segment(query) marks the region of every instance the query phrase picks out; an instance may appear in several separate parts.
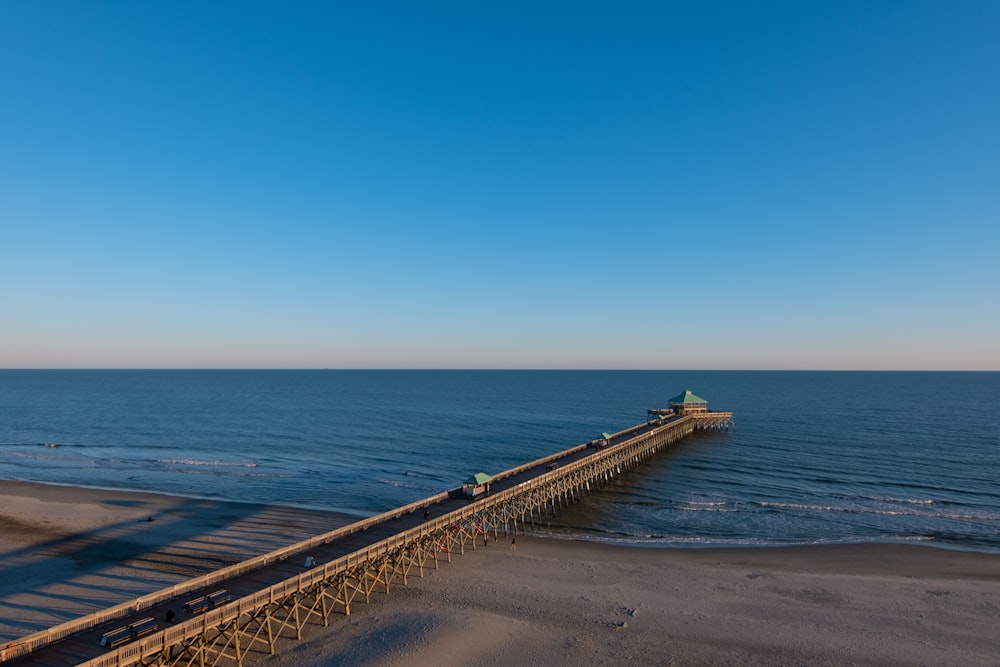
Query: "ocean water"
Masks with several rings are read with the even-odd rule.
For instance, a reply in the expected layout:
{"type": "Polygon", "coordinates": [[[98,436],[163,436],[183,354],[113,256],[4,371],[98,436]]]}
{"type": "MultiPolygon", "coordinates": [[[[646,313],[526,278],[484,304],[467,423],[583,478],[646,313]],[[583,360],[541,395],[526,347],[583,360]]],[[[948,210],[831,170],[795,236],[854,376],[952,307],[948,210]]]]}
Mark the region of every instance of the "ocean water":
{"type": "Polygon", "coordinates": [[[539,530],[557,535],[647,546],[777,545],[908,540],[955,548],[1000,552],[1000,373],[629,371],[39,371],[0,370],[0,478],[155,492],[336,510],[366,516],[454,487],[473,471],[497,472],[645,420],[646,408],[660,407],[686,387],[708,400],[710,408],[735,411],[736,431],[694,435],[558,516],[539,530]]]}

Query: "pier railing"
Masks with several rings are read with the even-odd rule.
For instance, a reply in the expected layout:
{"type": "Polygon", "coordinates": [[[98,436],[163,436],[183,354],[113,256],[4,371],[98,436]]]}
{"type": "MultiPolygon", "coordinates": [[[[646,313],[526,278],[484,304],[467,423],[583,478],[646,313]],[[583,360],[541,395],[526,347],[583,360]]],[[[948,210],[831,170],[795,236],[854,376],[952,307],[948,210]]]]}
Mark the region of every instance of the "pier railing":
{"type": "MultiPolygon", "coordinates": [[[[211,633],[220,643],[226,631],[236,634],[235,655],[226,654],[228,643],[218,650],[216,657],[229,655],[242,665],[239,640],[241,619],[256,618],[266,607],[267,623],[271,623],[270,610],[281,608],[290,595],[301,597],[306,590],[323,599],[323,620],[325,625],[327,596],[349,613],[351,599],[360,592],[367,598],[370,592],[369,577],[387,584],[394,574],[371,574],[374,563],[384,570],[386,557],[421,550],[418,556],[408,556],[421,567],[431,557],[436,565],[443,539],[463,552],[468,540],[485,531],[487,516],[494,531],[507,529],[511,521],[516,532],[518,513],[523,524],[526,511],[532,517],[543,505],[571,489],[590,488],[591,482],[621,473],[624,469],[695,430],[697,421],[692,415],[662,420],[658,425],[644,423],[618,431],[605,440],[610,444],[592,454],[541,473],[513,487],[500,490],[351,553],[312,568],[262,590],[233,601],[80,664],[92,667],[124,666],[137,663],[154,654],[170,656],[176,647],[190,646],[193,641],[207,651],[205,637],[211,633]],[[345,591],[331,594],[326,590],[336,580],[345,591]],[[348,592],[345,576],[350,571],[357,580],[348,592]],[[521,500],[532,497],[528,504],[521,500]]],[[[137,598],[23,638],[0,650],[0,661],[26,655],[52,643],[139,612],[293,556],[299,556],[335,540],[444,501],[461,490],[456,488],[403,506],[137,598]]],[[[596,446],[601,440],[594,440],[494,475],[497,481],[552,463],[596,446]]],[[[409,560],[401,572],[405,584],[409,560]]],[[[444,548],[450,560],[451,546],[444,548]]],[[[267,633],[273,650],[270,626],[267,633]]]]}

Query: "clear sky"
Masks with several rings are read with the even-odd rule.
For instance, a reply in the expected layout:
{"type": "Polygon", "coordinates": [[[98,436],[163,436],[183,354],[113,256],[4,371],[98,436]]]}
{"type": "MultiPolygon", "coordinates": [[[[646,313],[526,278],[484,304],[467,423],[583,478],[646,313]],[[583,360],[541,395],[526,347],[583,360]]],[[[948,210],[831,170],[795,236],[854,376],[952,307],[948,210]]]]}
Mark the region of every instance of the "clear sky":
{"type": "Polygon", "coordinates": [[[4,0],[0,5],[0,367],[1000,369],[1000,1],[589,2],[132,2],[4,0]]]}

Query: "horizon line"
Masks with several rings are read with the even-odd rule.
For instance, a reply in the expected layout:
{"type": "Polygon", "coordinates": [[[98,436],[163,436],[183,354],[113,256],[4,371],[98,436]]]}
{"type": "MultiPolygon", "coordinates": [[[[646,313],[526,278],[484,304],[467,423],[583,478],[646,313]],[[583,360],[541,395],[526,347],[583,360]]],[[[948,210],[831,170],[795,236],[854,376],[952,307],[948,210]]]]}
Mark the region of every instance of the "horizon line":
{"type": "Polygon", "coordinates": [[[150,366],[120,367],[110,366],[106,367],[0,367],[0,372],[15,371],[212,371],[256,371],[267,371],[338,372],[345,371],[388,372],[443,372],[482,372],[486,371],[509,372],[825,372],[834,373],[867,372],[904,373],[997,373],[1000,369],[941,369],[919,368],[905,369],[883,368],[851,368],[841,369],[819,368],[597,368],[519,367],[515,368],[499,367],[254,367],[220,367],[200,366],[184,367],[150,366]]]}

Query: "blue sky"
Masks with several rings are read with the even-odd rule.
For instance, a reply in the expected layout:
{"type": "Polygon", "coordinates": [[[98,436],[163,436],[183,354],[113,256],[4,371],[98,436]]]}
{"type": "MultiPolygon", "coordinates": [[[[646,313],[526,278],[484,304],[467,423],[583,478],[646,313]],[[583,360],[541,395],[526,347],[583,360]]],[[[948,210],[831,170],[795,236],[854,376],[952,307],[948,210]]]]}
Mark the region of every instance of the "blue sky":
{"type": "Polygon", "coordinates": [[[43,2],[7,0],[0,13],[0,367],[178,367],[910,369],[1000,369],[1000,2],[561,3],[231,3],[43,2]]]}

